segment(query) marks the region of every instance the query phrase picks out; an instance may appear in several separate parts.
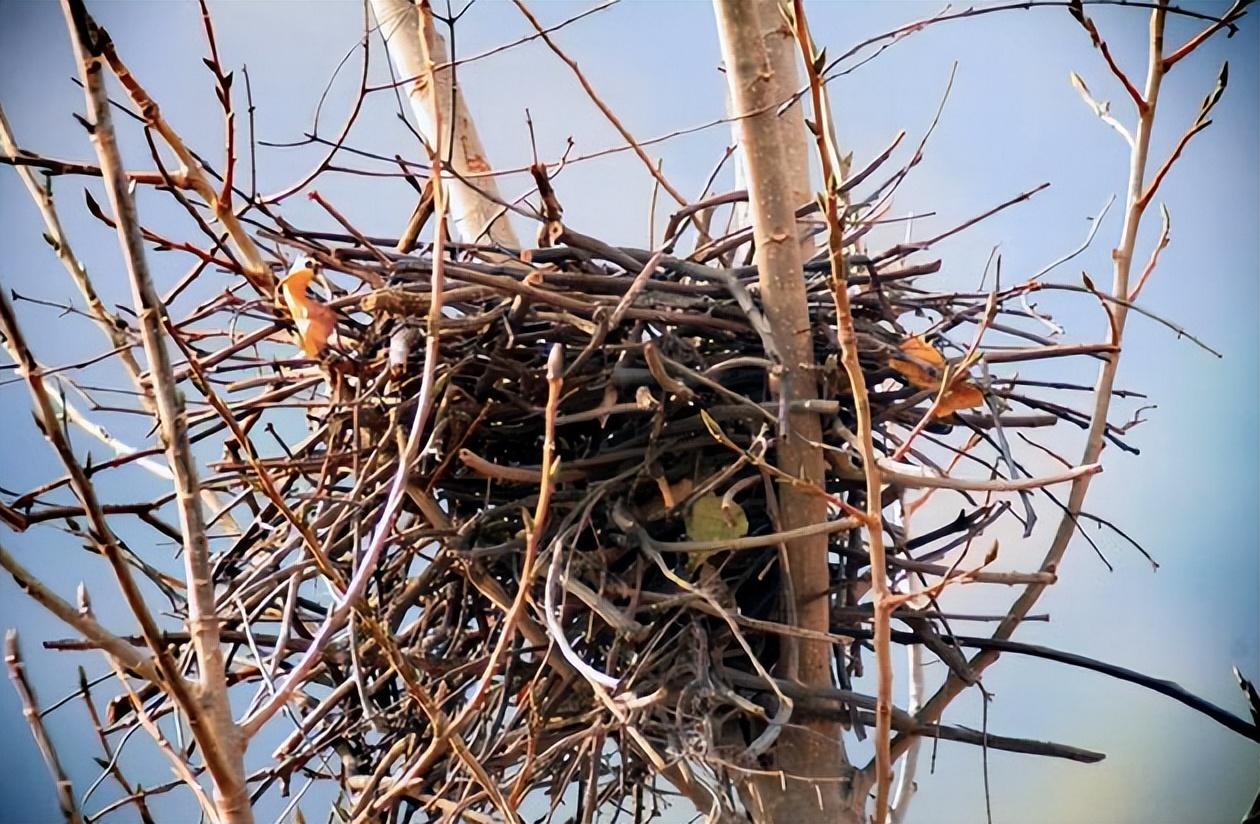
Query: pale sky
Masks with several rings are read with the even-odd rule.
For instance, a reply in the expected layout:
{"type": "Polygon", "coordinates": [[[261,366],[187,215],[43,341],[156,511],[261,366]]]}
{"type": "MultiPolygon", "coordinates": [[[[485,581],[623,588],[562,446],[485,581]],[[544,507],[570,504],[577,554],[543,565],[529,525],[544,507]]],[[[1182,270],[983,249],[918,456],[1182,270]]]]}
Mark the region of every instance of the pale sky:
{"type": "MultiPolygon", "coordinates": [[[[1157,574],[1120,539],[1099,534],[1114,574],[1078,538],[1038,611],[1052,614],[1049,624],[1028,624],[1015,636],[1152,673],[1245,716],[1229,667],[1260,679],[1259,424],[1260,194],[1260,20],[1248,17],[1233,40],[1217,39],[1177,68],[1164,87],[1154,154],[1162,160],[1211,88],[1222,60],[1230,61],[1230,86],[1209,130],[1197,137],[1160,192],[1172,215],[1173,239],[1141,304],[1202,337],[1226,356],[1219,361],[1140,316],[1131,315],[1119,385],[1149,394],[1148,421],[1129,433],[1141,456],[1108,450],[1087,507],[1115,522],[1159,559],[1157,574]]],[[[915,224],[921,237],[954,224],[1044,181],[1052,188],[936,249],[947,263],[933,288],[974,287],[991,249],[1000,243],[1006,278],[1017,281],[1082,243],[1091,216],[1126,185],[1128,147],[1085,107],[1067,80],[1073,69],[1128,122],[1132,108],[1081,30],[1062,8],[1000,13],[934,27],[907,39],[831,86],[840,139],[859,167],[905,128],[902,163],[932,119],[954,60],[958,72],[937,132],[897,199],[894,212],[937,213],[915,224]]],[[[1024,823],[1237,821],[1260,785],[1258,747],[1165,697],[1059,665],[1008,656],[987,672],[990,731],[1104,750],[1108,759],[1094,766],[992,751],[988,764],[994,822],[1024,823]]],[[[724,85],[709,3],[624,1],[554,35],[640,140],[722,117],[724,85]]],[[[361,36],[361,5],[325,2],[212,2],[224,64],[250,66],[260,140],[300,140],[331,72],[361,36]]],[[[535,43],[463,67],[459,78],[495,167],[518,167],[531,159],[524,110],[533,117],[540,156],[557,159],[571,136],[578,155],[620,144],[563,64],[535,43]]],[[[59,158],[89,160],[92,148],[70,114],[83,108],[59,9],[54,2],[0,0],[0,98],[23,146],[59,158]]],[[[91,6],[172,123],[202,154],[221,158],[222,137],[196,4],[97,1],[91,6]]],[[[555,182],[573,228],[616,242],[647,247],[651,180],[636,159],[624,153],[571,165],[555,182]]],[[[42,239],[39,218],[15,174],[0,167],[0,283],[32,298],[67,301],[74,289],[42,239]]],[[[54,820],[55,797],[10,688],[0,685],[0,805],[8,822],[54,820]]],[[[911,822],[968,824],[985,819],[980,749],[942,742],[933,774],[924,762],[911,822]]],[[[103,675],[100,656],[42,652],[39,641],[72,634],[36,609],[7,578],[0,582],[0,624],[21,629],[29,668],[46,706],[74,690],[76,664],[103,675]]],[[[102,563],[50,528],[0,539],[68,598],[79,580],[89,581],[101,616],[130,632],[102,563]]],[[[0,379],[0,486],[22,491],[58,475],[55,459],[32,425],[25,387],[0,379]]],[[[814,36],[835,55],[860,39],[941,10],[935,3],[820,2],[809,6],[814,36]]],[[[367,233],[396,234],[414,207],[414,194],[397,181],[328,176],[318,189],[367,233]]],[[[110,302],[129,302],[114,237],[82,209],[83,179],[61,178],[54,184],[67,232],[110,302]]],[[[675,186],[694,198],[731,138],[720,126],[650,147],[675,186]]],[[[27,304],[22,306],[36,353],[48,365],[100,353],[101,337],[86,322],[27,304]]],[[[460,23],[457,55],[515,40],[529,29],[511,4],[480,0],[460,23]]],[[[349,145],[418,158],[415,142],[397,122],[391,94],[370,97],[349,145]]],[[[80,794],[97,775],[80,704],[52,713],[47,722],[80,794]]],[[[1120,62],[1142,75],[1147,15],[1130,9],[1093,8],[1120,62]]],[[[1098,340],[1105,323],[1095,301],[1047,295],[1038,302],[1079,341],[1098,340]]],[[[261,149],[260,188],[277,190],[303,175],[320,152],[304,149],[261,149]]],[[[1081,270],[1109,283],[1109,253],[1121,230],[1117,206],[1089,250],[1054,276],[1078,284],[1081,270]]],[[[356,53],[330,89],[319,132],[330,137],[339,129],[359,80],[356,53]]],[[[1049,537],[1041,529],[1027,542],[1003,534],[1003,568],[1031,569],[1043,555],[1049,537]]],[[[137,734],[124,752],[136,779],[166,780],[149,742],[137,734]]],[[[1003,610],[1014,592],[960,591],[950,604],[1003,610]]],[[[980,728],[980,700],[969,694],[951,706],[945,721],[980,728]]],[[[188,261],[172,254],[151,256],[160,285],[176,282],[188,261]]],[[[593,4],[535,2],[543,23],[555,23],[593,4]]],[[[164,820],[185,820],[193,806],[178,792],[155,803],[164,820]]],[[[187,231],[146,195],[140,206],[146,223],[187,231]]],[[[1093,368],[1056,366],[1022,373],[1089,381],[1093,368]]],[[[131,488],[111,490],[119,501],[148,497],[154,485],[137,472],[131,488]]],[[[1199,26],[1173,17],[1167,42],[1180,43],[1199,26]]],[[[329,223],[304,203],[292,204],[295,223],[329,223]]],[[[1077,455],[1082,434],[1064,429],[1052,442],[1077,455]]],[[[149,167],[133,128],[125,147],[136,164],[149,167]]],[[[1143,261],[1159,228],[1152,214],[1138,257],[1143,261]]],[[[521,194],[530,184],[522,177],[502,180],[504,194],[521,194]]],[[[87,806],[93,810],[118,791],[106,783],[87,806]]],[[[1139,405],[1128,401],[1112,412],[1120,423],[1139,405]]],[[[374,56],[373,83],[387,78],[379,53],[374,56]]],[[[148,433],[123,427],[119,434],[143,443],[148,433]]],[[[170,547],[135,546],[169,560],[170,547]]],[[[659,233],[670,207],[662,202],[655,222],[659,233]]],[[[904,673],[898,671],[897,703],[904,704],[904,673]]],[[[325,817],[314,803],[304,809],[311,821],[325,817]]],[[[1195,3],[1193,9],[1221,11],[1223,3],[1195,3]]]]}

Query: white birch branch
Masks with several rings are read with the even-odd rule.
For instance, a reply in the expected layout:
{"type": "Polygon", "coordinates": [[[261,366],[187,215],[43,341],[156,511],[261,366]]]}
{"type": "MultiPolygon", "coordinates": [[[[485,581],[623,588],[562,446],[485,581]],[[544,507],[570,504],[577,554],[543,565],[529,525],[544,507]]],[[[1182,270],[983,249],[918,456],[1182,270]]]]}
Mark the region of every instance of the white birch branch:
{"type": "Polygon", "coordinates": [[[432,26],[431,15],[424,15],[419,4],[404,0],[370,0],[398,78],[404,86],[418,130],[431,149],[442,158],[442,165],[453,172],[452,177],[442,182],[448,193],[451,218],[458,237],[466,243],[490,243],[511,249],[520,249],[520,242],[509,222],[494,178],[474,176],[490,171],[491,167],[460,88],[454,87],[455,69],[450,63],[445,42],[432,26]],[[426,62],[430,58],[439,67],[433,72],[437,83],[431,84],[426,62]]]}
{"type": "MultiPolygon", "coordinates": [[[[901,770],[897,777],[890,812],[891,824],[904,824],[909,807],[917,788],[915,780],[922,738],[916,735],[905,754],[901,770]]],[[[919,644],[906,645],[908,679],[907,712],[912,715],[918,712],[922,705],[924,688],[923,647],[919,644]]],[[[912,534],[910,525],[914,509],[905,505],[903,499],[898,501],[890,516],[890,522],[902,527],[904,539],[909,540],[912,534]]],[[[912,574],[906,577],[908,593],[917,593],[923,589],[919,576],[912,574]]],[[[917,608],[919,604],[912,600],[907,603],[917,608]]]]}

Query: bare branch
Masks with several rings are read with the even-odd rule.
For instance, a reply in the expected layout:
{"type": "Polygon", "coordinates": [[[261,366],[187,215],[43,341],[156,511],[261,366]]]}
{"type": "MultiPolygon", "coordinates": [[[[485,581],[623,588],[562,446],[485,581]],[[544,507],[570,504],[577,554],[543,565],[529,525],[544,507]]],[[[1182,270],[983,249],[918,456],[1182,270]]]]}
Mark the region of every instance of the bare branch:
{"type": "Polygon", "coordinates": [[[95,645],[116,659],[131,672],[153,683],[160,683],[158,673],[152,660],[144,657],[125,641],[104,628],[91,616],[82,614],[77,608],[57,595],[27,570],[6,550],[0,545],[0,564],[13,578],[18,587],[58,618],[81,633],[95,645]]]}
{"type": "MultiPolygon", "coordinates": [[[[206,529],[199,500],[200,486],[191,452],[182,394],[178,390],[164,336],[162,319],[165,309],[149,274],[135,204],[123,168],[114,133],[103,77],[105,40],[79,0],[66,0],[63,8],[72,37],[92,125],[91,135],[117,222],[119,241],[130,280],[151,376],[161,431],[174,481],[184,541],[184,556],[188,598],[188,622],[198,660],[197,699],[202,711],[193,724],[193,732],[204,751],[207,767],[215,782],[218,809],[225,824],[247,824],[254,819],[244,779],[244,747],[229,706],[206,529]]],[[[217,202],[213,193],[206,200],[217,202]]]]}
{"type": "Polygon", "coordinates": [[[643,163],[651,175],[672,198],[681,206],[688,206],[688,200],[673,187],[643,150],[641,145],[621,122],[610,107],[600,98],[576,62],[561,50],[538,20],[521,0],[512,0],[517,8],[548,46],[573,72],[587,95],[613,127],[619,132],[630,148],[643,163]]]}
{"type": "Polygon", "coordinates": [[[1083,3],[1079,0],[1072,0],[1068,5],[1068,9],[1072,16],[1088,33],[1095,48],[1099,50],[1112,73],[1120,82],[1133,101],[1140,115],[1144,114],[1151,104],[1149,97],[1144,98],[1142,94],[1116,62],[1111,53],[1106,40],[1102,38],[1095,23],[1084,12],[1083,3]]]}
{"type": "Polygon", "coordinates": [[[1219,31],[1225,28],[1229,29],[1228,36],[1232,36],[1236,28],[1234,24],[1246,14],[1246,8],[1252,0],[1235,0],[1227,12],[1220,18],[1214,21],[1184,44],[1163,59],[1162,69],[1166,73],[1179,61],[1190,54],[1219,31]]]}
{"type": "Polygon", "coordinates": [[[17,630],[9,630],[5,637],[5,660],[11,680],[19,696],[25,717],[41,755],[54,781],[60,810],[65,819],[73,824],[80,824],[83,819],[75,799],[73,787],[62,766],[53,743],[44,726],[35,693],[28,680],[19,647],[17,630]]]}

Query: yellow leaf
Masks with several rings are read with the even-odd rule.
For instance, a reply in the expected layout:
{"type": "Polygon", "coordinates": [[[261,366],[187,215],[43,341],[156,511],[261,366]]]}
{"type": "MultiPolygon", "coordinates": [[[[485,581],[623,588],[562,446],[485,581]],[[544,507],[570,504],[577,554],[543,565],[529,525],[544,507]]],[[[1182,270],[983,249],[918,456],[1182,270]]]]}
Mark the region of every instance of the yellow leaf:
{"type": "Polygon", "coordinates": [[[279,285],[283,298],[298,330],[299,343],[304,353],[310,357],[319,357],[336,328],[336,314],[326,305],[308,296],[307,289],[314,277],[314,271],[309,259],[297,262],[279,285]]]}
{"type": "MultiPolygon", "coordinates": [[[[943,355],[920,335],[904,341],[900,351],[909,357],[903,358],[895,356],[890,358],[890,366],[914,388],[939,392],[947,363],[943,355]]],[[[984,405],[984,394],[960,374],[954,376],[933,413],[934,418],[945,418],[957,411],[984,405]]]]}
{"type": "MultiPolygon", "coordinates": [[[[747,535],[749,527],[747,517],[741,506],[733,501],[723,508],[723,498],[711,493],[701,497],[695,501],[688,511],[685,518],[685,526],[688,539],[692,541],[725,541],[737,539],[747,535]]],[[[717,550],[694,553],[689,557],[688,567],[693,570],[697,567],[713,552],[717,550]]]]}
{"type": "Polygon", "coordinates": [[[711,493],[701,497],[694,502],[686,516],[685,523],[688,539],[694,541],[712,541],[731,540],[746,536],[748,529],[747,518],[741,506],[733,501],[725,509],[722,505],[724,499],[711,493]]]}

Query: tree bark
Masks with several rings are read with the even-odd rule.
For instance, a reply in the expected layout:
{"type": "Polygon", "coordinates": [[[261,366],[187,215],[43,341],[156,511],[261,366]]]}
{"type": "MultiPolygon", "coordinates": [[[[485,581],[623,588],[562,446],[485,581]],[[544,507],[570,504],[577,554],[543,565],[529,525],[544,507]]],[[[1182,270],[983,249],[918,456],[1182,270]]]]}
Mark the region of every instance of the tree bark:
{"type": "MultiPolygon", "coordinates": [[[[771,73],[769,98],[777,105],[799,90],[798,52],[792,31],[779,9],[778,0],[748,0],[757,18],[757,28],[765,45],[771,73]]],[[[810,182],[809,147],[801,102],[797,100],[775,117],[780,143],[785,156],[785,177],[791,205],[797,209],[811,200],[813,192],[810,182]]],[[[742,121],[734,120],[731,125],[733,139],[741,147],[736,156],[736,188],[748,188],[747,164],[742,146],[742,121]]],[[[800,237],[800,252],[802,261],[808,260],[816,251],[815,240],[801,232],[800,237]]],[[[735,228],[747,227],[749,210],[745,204],[736,206],[735,228]]],[[[728,117],[741,113],[728,93],[728,117]]]]}
{"type": "MultiPolygon", "coordinates": [[[[813,371],[812,336],[795,215],[797,203],[792,181],[801,181],[802,150],[793,169],[776,109],[781,100],[757,4],[733,0],[713,0],[731,100],[739,115],[739,138],[744,149],[761,297],[780,361],[780,391],[791,401],[816,399],[817,387],[813,371]]],[[[849,790],[855,771],[845,756],[840,723],[829,719],[794,717],[773,748],[774,768],[786,774],[751,778],[741,790],[746,805],[756,821],[825,822],[860,822],[863,800],[849,790]]],[[[825,632],[829,627],[827,537],[822,534],[790,541],[785,548],[788,617],[805,629],[825,632]]],[[[824,467],[819,419],[814,413],[791,413],[777,440],[775,459],[779,470],[822,486],[824,467]]],[[[832,650],[827,642],[801,640],[786,648],[779,673],[809,686],[832,687],[832,650]]],[[[793,484],[779,484],[777,491],[782,530],[825,522],[828,511],[823,497],[793,484]]]]}

